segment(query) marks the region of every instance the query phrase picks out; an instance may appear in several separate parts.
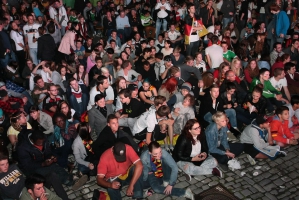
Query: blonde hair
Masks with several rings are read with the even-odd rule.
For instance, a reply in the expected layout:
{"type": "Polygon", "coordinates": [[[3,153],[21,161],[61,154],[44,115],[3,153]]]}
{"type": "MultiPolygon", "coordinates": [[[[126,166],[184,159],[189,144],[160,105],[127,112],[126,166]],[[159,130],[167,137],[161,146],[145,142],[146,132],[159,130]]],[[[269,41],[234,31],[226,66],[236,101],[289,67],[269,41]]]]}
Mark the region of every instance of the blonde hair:
{"type": "Polygon", "coordinates": [[[215,122],[217,122],[220,118],[225,117],[226,119],[226,114],[224,112],[218,111],[212,116],[212,120],[215,122]]]}
{"type": "Polygon", "coordinates": [[[102,67],[101,70],[102,75],[104,73],[110,72],[109,71],[106,67],[102,67]]]}
{"type": "Polygon", "coordinates": [[[235,66],[235,64],[238,60],[240,62],[242,61],[238,58],[235,58],[232,60],[231,69],[235,74],[235,75],[239,77],[240,75],[240,68],[236,69],[235,66]]]}
{"type": "Polygon", "coordinates": [[[11,117],[10,116],[10,121],[11,125],[15,130],[20,132],[22,129],[21,125],[18,121],[20,118],[23,113],[24,115],[24,113],[20,111],[16,111],[18,112],[13,113],[11,117]]]}

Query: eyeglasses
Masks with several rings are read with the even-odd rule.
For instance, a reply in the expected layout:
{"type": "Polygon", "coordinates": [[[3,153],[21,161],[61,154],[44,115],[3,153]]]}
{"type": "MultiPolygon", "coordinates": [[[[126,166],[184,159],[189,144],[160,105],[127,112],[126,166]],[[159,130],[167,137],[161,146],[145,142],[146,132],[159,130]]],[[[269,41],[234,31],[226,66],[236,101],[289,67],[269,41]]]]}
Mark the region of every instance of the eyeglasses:
{"type": "Polygon", "coordinates": [[[200,130],[201,129],[200,125],[199,127],[193,128],[191,129],[194,130],[200,130]]]}
{"type": "Polygon", "coordinates": [[[69,107],[61,107],[61,109],[67,109],[69,107]]]}

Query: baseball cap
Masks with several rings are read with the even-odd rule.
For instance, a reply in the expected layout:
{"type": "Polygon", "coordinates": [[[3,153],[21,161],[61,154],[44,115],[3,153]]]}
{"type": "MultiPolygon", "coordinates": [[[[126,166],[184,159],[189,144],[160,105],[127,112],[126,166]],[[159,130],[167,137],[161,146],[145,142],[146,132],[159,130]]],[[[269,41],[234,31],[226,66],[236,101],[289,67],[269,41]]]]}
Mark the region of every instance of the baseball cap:
{"type": "Polygon", "coordinates": [[[116,161],[119,162],[125,162],[126,160],[126,148],[125,144],[121,142],[118,142],[114,145],[113,150],[113,154],[115,158],[116,161]]]}
{"type": "Polygon", "coordinates": [[[126,87],[131,91],[135,91],[133,90],[138,89],[138,86],[135,84],[130,84],[126,87]]]}
{"type": "Polygon", "coordinates": [[[5,83],[1,81],[0,84],[0,88],[3,86],[5,86],[5,83]]]}
{"type": "Polygon", "coordinates": [[[258,117],[257,115],[256,122],[258,125],[263,124],[269,122],[269,121],[265,116],[261,115],[259,115],[258,117]]]}

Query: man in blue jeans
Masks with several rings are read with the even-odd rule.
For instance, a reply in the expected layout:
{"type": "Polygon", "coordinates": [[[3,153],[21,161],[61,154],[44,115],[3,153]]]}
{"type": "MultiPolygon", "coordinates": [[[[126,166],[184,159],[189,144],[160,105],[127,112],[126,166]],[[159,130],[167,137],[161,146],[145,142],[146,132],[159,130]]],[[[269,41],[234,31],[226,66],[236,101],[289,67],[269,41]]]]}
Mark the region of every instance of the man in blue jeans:
{"type": "Polygon", "coordinates": [[[185,189],[172,187],[176,184],[178,171],[178,167],[176,163],[170,154],[165,150],[161,148],[158,142],[152,141],[148,146],[148,150],[142,153],[141,159],[143,166],[143,180],[144,188],[151,187],[155,193],[161,194],[170,195],[181,197],[185,197],[189,199],[193,200],[194,198],[193,194],[190,188],[185,189]]]}
{"type": "Polygon", "coordinates": [[[138,199],[143,199],[143,194],[142,173],[143,167],[139,157],[132,147],[123,143],[118,142],[113,147],[106,150],[102,155],[99,162],[97,169],[97,184],[103,187],[106,187],[111,200],[120,200],[122,199],[120,191],[123,186],[129,185],[126,191],[126,195],[138,199]]]}
{"type": "Polygon", "coordinates": [[[88,100],[89,96],[88,94],[87,87],[83,84],[79,84],[77,80],[74,78],[72,78],[69,80],[70,86],[67,90],[67,97],[71,107],[72,108],[78,112],[80,116],[87,110],[87,107],[89,99],[88,100]]]}

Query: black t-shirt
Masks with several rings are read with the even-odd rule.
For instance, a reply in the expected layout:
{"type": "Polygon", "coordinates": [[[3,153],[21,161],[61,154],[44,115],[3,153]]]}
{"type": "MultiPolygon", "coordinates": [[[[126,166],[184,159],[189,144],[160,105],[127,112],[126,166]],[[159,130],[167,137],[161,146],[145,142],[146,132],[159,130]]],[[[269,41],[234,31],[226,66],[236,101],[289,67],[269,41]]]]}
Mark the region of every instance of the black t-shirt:
{"type": "Polygon", "coordinates": [[[128,114],[129,119],[130,118],[134,118],[140,116],[144,111],[145,113],[144,103],[138,100],[139,99],[132,98],[129,104],[123,104],[123,110],[122,114],[128,114]]]}
{"type": "Polygon", "coordinates": [[[23,174],[17,166],[13,164],[14,165],[11,165],[6,173],[0,173],[0,193],[2,198],[4,199],[6,198],[19,199],[21,192],[24,187],[25,178],[24,178],[23,174]]]}

